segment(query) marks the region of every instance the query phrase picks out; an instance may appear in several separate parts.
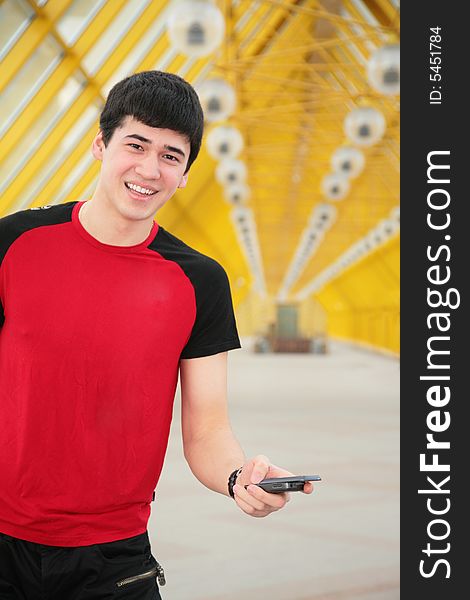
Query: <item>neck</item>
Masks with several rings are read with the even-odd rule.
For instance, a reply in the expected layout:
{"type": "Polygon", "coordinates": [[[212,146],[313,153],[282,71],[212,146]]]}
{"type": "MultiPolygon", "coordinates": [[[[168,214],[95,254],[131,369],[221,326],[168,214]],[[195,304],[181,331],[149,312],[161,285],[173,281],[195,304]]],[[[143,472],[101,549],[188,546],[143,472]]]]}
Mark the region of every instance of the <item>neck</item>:
{"type": "Polygon", "coordinates": [[[104,203],[93,196],[91,200],[85,202],[81,207],[79,214],[79,221],[86,231],[101,243],[118,246],[131,246],[136,245],[144,241],[148,236],[153,225],[153,217],[141,220],[130,220],[125,218],[104,203]]]}

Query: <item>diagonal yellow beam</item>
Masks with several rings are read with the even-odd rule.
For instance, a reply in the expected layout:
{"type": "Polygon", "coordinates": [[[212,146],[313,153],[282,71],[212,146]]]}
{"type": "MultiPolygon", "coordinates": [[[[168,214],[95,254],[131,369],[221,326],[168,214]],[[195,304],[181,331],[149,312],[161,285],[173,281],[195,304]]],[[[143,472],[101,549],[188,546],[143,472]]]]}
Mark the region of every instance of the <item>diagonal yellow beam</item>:
{"type": "MultiPolygon", "coordinates": [[[[33,202],[32,206],[40,205],[44,199],[50,199],[55,197],[64,181],[84,155],[90,153],[90,145],[97,128],[96,124],[93,124],[82,136],[80,140],[76,145],[73,150],[62,163],[53,176],[46,184],[41,191],[37,201],[33,202]]],[[[97,169],[99,164],[95,160],[90,169],[97,169]]],[[[76,198],[75,193],[70,196],[76,198]]]]}
{"type": "Polygon", "coordinates": [[[139,43],[142,37],[146,34],[148,29],[156,26],[156,19],[165,7],[164,3],[152,1],[147,6],[107,59],[96,74],[95,79],[98,86],[103,87],[122,63],[127,57],[131,49],[139,43]]]}
{"type": "Polygon", "coordinates": [[[378,22],[391,28],[398,33],[399,27],[399,11],[387,0],[363,0],[364,3],[378,21],[378,22]]]}
{"type": "Polygon", "coordinates": [[[80,180],[71,191],[68,195],[69,200],[86,200],[90,199],[91,195],[85,193],[92,184],[94,184],[92,188],[94,190],[97,184],[98,179],[100,170],[100,164],[98,161],[94,161],[89,169],[81,176],[80,180]]]}
{"type": "Polygon", "coordinates": [[[61,62],[47,81],[5,134],[0,147],[0,162],[7,155],[15,144],[18,138],[25,135],[33,121],[39,118],[42,112],[49,102],[58,94],[67,78],[78,68],[80,63],[76,57],[71,56],[67,56],[61,62]]]}
{"type": "MultiPolygon", "coordinates": [[[[342,16],[331,12],[307,7],[296,3],[292,4],[282,0],[264,0],[264,2],[281,7],[287,10],[299,13],[313,16],[332,21],[333,23],[337,23],[341,22],[360,25],[366,28],[380,28],[381,30],[388,31],[393,28],[388,24],[378,25],[376,26],[371,24],[366,21],[359,19],[354,19],[342,16]]],[[[375,4],[374,0],[371,0],[371,3],[375,4]]]]}
{"type": "Polygon", "coordinates": [[[127,0],[107,0],[97,14],[80,37],[75,43],[71,49],[75,55],[82,59],[99,39],[115,18],[123,7],[127,4],[127,0]]]}
{"type": "Polygon", "coordinates": [[[12,80],[21,68],[35,51],[51,30],[52,25],[62,16],[73,0],[49,0],[43,9],[39,9],[35,3],[31,3],[33,9],[36,13],[35,17],[30,24],[5,57],[0,63],[0,93],[12,80]]]}
{"type": "MultiPolygon", "coordinates": [[[[116,14],[126,0],[115,0],[105,4],[93,22],[92,32],[87,36],[88,30],[84,33],[73,48],[67,48],[63,43],[60,37],[53,31],[53,24],[49,23],[49,30],[58,42],[63,46],[65,57],[39,91],[10,128],[4,136],[0,150],[0,162],[3,156],[7,154],[15,143],[17,138],[25,134],[35,119],[39,118],[41,113],[50,100],[55,96],[62,87],[67,78],[76,70],[81,68],[81,60],[85,53],[116,14]],[[75,47],[79,49],[80,53],[75,51],[75,47]]],[[[35,9],[43,11],[40,16],[48,15],[46,9],[48,2],[43,9],[35,9]]],[[[90,83],[94,85],[94,80],[88,76],[90,83]]],[[[96,88],[96,95],[99,96],[99,90],[96,88]]]]}
{"type": "MultiPolygon", "coordinates": [[[[120,52],[115,51],[102,67],[95,77],[89,79],[98,90],[105,82],[121,61],[125,59],[127,55],[128,48],[138,41],[147,28],[151,27],[156,17],[161,10],[163,5],[162,3],[154,2],[149,5],[147,10],[143,12],[138,20],[139,26],[136,23],[131,30],[132,35],[126,35],[119,45],[120,52]]],[[[69,172],[81,158],[80,151],[76,152],[74,151],[71,155],[59,169],[50,179],[42,192],[48,196],[54,195],[59,187],[63,177],[63,165],[67,165],[65,172],[69,172]]],[[[98,34],[98,30],[95,25],[90,33],[88,28],[72,50],[75,51],[74,56],[77,59],[81,59],[83,54],[92,44],[93,39],[98,34]],[[79,54],[76,50],[79,49],[79,54]]],[[[113,8],[119,7],[122,2],[113,2],[113,8]]],[[[113,15],[108,12],[108,22],[113,15]]],[[[93,21],[96,23],[97,19],[93,21]]]]}
{"type": "Polygon", "coordinates": [[[52,129],[47,137],[41,145],[41,150],[33,155],[22,170],[20,175],[12,182],[5,192],[2,198],[2,204],[9,207],[14,205],[25,189],[40,176],[40,172],[48,163],[57,149],[70,128],[79,118],[90,104],[96,97],[96,93],[93,87],[88,85],[63,116],[59,123],[52,129]]]}
{"type": "MultiPolygon", "coordinates": [[[[113,2],[106,2],[90,26],[77,41],[73,48],[67,48],[60,37],[55,31],[51,21],[48,26],[48,30],[63,48],[65,57],[39,91],[3,137],[0,149],[0,162],[8,155],[19,137],[26,135],[33,122],[41,117],[42,112],[55,97],[62,88],[66,80],[77,70],[81,70],[89,82],[89,86],[77,102],[81,109],[78,113],[73,110],[67,112],[46,139],[38,156],[38,160],[33,162],[33,168],[25,170],[21,177],[17,179],[18,184],[11,191],[7,190],[3,198],[8,209],[19,196],[23,187],[27,185],[49,158],[51,152],[55,147],[59,135],[63,137],[68,129],[72,127],[75,121],[93,100],[100,97],[100,92],[92,78],[88,77],[81,67],[81,59],[124,5],[126,0],[113,0],[113,2]]],[[[46,7],[50,5],[49,1],[42,10],[36,7],[44,21],[46,15],[53,15],[46,7]]]]}
{"type": "Polygon", "coordinates": [[[317,41],[313,41],[302,45],[279,49],[280,50],[270,50],[267,54],[243,57],[233,61],[228,65],[222,63],[216,64],[217,68],[234,68],[238,66],[246,68],[252,64],[257,68],[261,65],[263,60],[267,65],[271,62],[275,64],[277,58],[293,55],[297,58],[302,55],[311,52],[316,51],[322,48],[326,49],[332,47],[341,46],[349,42],[355,43],[358,40],[369,40],[368,36],[364,34],[353,34],[344,39],[336,37],[331,39],[317,41]]]}

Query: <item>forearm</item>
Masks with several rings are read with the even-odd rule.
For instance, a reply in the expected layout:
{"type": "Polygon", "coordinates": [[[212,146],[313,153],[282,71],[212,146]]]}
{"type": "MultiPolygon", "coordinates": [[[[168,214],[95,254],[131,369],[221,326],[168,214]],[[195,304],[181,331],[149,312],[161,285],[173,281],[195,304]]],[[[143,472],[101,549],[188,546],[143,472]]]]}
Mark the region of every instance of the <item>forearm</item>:
{"type": "Polygon", "coordinates": [[[186,442],[184,446],[184,454],[190,468],[198,480],[211,490],[228,495],[227,483],[229,475],[244,464],[245,458],[242,448],[233,433],[229,424],[225,427],[221,427],[209,431],[204,435],[186,442]]]}

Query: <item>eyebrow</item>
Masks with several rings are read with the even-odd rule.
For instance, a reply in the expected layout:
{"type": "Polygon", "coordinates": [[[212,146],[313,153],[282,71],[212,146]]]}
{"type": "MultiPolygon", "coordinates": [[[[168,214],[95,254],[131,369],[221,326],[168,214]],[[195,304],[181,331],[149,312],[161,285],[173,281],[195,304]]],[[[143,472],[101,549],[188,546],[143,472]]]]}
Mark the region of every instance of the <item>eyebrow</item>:
{"type": "Polygon", "coordinates": [[[164,148],[169,151],[172,152],[176,153],[180,155],[184,158],[186,158],[185,154],[180,148],[172,146],[166,145],[164,145],[164,148]]]}
{"type": "MultiPolygon", "coordinates": [[[[175,153],[178,154],[184,158],[186,158],[185,153],[180,148],[168,145],[164,145],[164,149],[175,153]]],[[[147,143],[151,145],[152,141],[138,134],[130,134],[124,137],[127,138],[134,138],[142,142],[147,143]]]]}

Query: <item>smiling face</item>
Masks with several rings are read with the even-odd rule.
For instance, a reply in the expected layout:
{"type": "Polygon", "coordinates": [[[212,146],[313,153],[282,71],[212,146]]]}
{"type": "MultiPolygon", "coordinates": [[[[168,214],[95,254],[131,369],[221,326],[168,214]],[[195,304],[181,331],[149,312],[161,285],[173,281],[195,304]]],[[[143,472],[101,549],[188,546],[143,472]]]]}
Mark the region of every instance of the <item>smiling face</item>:
{"type": "Polygon", "coordinates": [[[94,198],[103,207],[126,221],[151,221],[156,211],[164,205],[175,192],[177,188],[184,188],[187,181],[186,166],[191,146],[185,136],[172,130],[149,127],[132,117],[127,116],[121,127],[115,130],[107,146],[104,145],[101,130],[95,137],[92,148],[93,156],[102,162],[100,176],[94,198]]]}

